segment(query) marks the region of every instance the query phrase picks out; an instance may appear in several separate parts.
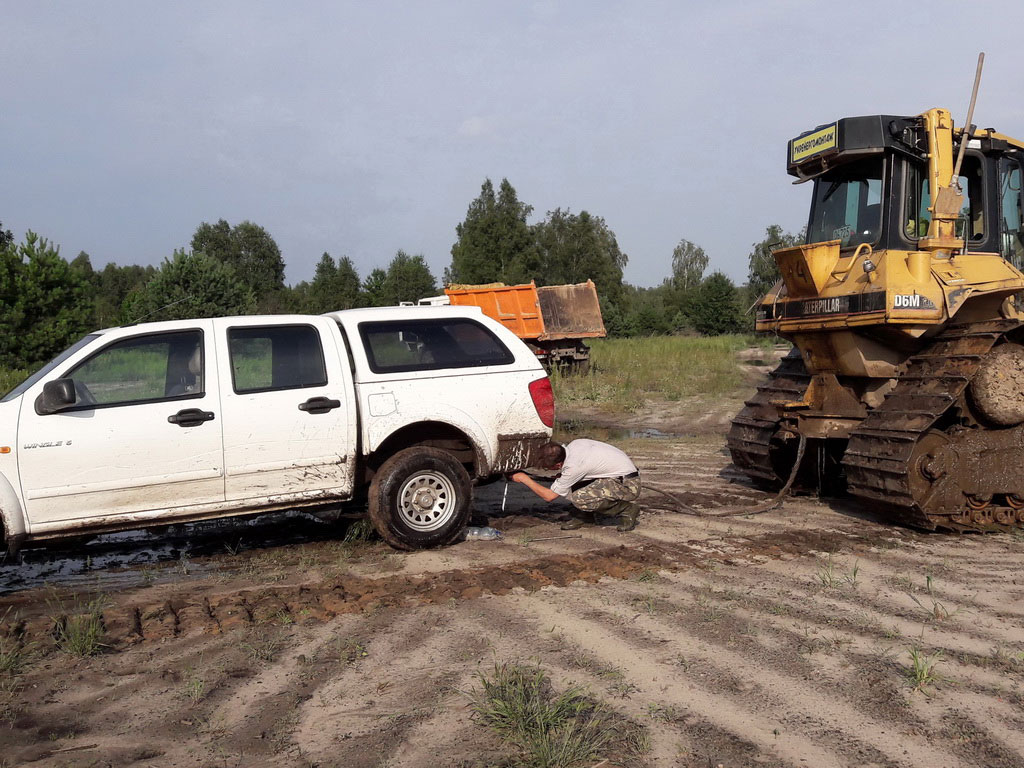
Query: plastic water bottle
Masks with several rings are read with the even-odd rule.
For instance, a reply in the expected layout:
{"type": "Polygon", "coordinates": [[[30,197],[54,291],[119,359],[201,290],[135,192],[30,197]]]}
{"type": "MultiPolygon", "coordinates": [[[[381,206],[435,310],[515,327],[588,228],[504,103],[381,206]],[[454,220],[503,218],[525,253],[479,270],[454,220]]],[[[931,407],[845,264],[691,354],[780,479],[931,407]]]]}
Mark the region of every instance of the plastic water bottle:
{"type": "Polygon", "coordinates": [[[499,530],[492,527],[467,527],[465,530],[464,540],[468,541],[477,540],[499,540],[503,538],[503,533],[499,530]]]}

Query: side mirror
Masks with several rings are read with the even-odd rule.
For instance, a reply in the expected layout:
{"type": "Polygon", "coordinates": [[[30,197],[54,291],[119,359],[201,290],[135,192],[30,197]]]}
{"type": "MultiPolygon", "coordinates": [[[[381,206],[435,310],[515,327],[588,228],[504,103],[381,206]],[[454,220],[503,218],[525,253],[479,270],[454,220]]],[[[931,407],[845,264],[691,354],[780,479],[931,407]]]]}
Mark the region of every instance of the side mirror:
{"type": "Polygon", "coordinates": [[[42,393],[35,400],[35,410],[40,416],[57,412],[76,403],[77,399],[74,381],[68,377],[45,382],[42,393]]]}

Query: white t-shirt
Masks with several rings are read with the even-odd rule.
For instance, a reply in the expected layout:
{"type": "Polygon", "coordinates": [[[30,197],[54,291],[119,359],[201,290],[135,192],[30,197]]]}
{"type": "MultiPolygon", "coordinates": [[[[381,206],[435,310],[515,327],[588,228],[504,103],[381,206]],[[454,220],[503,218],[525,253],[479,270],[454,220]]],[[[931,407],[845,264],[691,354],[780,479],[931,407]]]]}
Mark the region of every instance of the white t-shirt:
{"type": "Polygon", "coordinates": [[[590,439],[577,439],[565,445],[566,455],[559,477],[550,486],[551,490],[561,496],[567,496],[573,485],[583,480],[625,476],[637,472],[637,468],[626,453],[611,445],[590,439]]]}

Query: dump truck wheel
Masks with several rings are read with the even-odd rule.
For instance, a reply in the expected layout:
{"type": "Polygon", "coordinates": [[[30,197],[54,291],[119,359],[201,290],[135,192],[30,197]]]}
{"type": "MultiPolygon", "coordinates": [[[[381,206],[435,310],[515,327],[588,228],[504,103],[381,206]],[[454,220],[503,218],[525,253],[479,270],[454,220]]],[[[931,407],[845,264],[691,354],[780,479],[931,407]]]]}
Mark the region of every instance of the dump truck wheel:
{"type": "Polygon", "coordinates": [[[469,476],[462,464],[446,451],[429,447],[415,446],[398,452],[384,463],[371,481],[368,507],[370,520],[381,537],[393,547],[406,550],[429,548],[449,544],[457,539],[468,522],[471,514],[471,488],[469,476]]]}

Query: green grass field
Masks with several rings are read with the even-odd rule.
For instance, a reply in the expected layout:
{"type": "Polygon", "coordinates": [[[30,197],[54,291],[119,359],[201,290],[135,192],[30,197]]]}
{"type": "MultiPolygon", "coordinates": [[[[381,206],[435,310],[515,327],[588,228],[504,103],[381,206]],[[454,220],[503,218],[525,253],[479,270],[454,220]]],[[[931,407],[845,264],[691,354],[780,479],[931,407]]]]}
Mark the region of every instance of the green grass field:
{"type": "Polygon", "coordinates": [[[624,339],[598,339],[591,342],[591,368],[586,375],[564,375],[556,372],[551,376],[557,402],[591,402],[609,410],[635,411],[650,397],[657,396],[673,401],[693,396],[718,396],[731,392],[743,384],[743,377],[738,365],[737,353],[752,346],[771,348],[773,340],[756,338],[750,335],[726,335],[715,337],[655,337],[624,339]]]}

